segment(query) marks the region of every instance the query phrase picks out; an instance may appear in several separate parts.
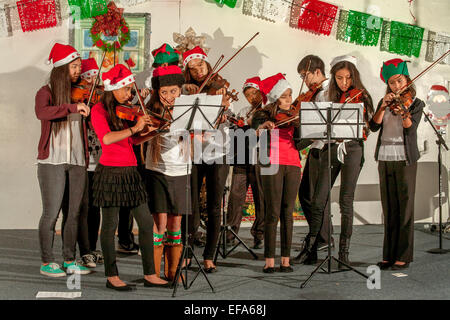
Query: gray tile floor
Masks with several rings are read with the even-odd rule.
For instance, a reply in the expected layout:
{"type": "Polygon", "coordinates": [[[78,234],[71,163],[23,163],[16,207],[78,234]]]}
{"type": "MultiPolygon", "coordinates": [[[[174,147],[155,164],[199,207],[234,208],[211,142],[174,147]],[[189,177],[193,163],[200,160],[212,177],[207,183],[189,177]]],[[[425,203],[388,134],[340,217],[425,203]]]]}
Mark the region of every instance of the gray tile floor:
{"type": "MultiPolygon", "coordinates": [[[[191,300],[217,299],[222,300],[251,300],[255,299],[270,300],[359,299],[450,299],[450,253],[443,255],[432,255],[425,251],[438,246],[438,235],[425,232],[422,225],[417,224],[415,228],[415,260],[404,273],[407,277],[397,277],[392,274],[396,271],[382,271],[380,278],[381,289],[368,289],[366,279],[353,272],[344,272],[329,274],[320,273],[314,276],[306,288],[300,290],[300,285],[313,270],[314,266],[294,266],[294,272],[289,274],[263,274],[262,270],[264,263],[263,250],[254,250],[260,259],[254,261],[249,253],[241,246],[226,259],[218,259],[218,272],[208,276],[216,291],[212,293],[205,279],[200,275],[189,290],[179,287],[176,299],[191,300]]],[[[38,291],[46,291],[69,292],[66,278],[58,279],[47,278],[39,274],[40,258],[37,230],[0,230],[0,299],[34,299],[38,291]]],[[[81,277],[81,299],[128,299],[137,300],[172,299],[172,290],[145,288],[138,281],[137,290],[130,293],[121,293],[106,289],[103,267],[98,266],[95,273],[81,277]]],[[[355,267],[363,273],[367,273],[367,267],[375,264],[380,260],[383,235],[383,226],[377,225],[354,226],[350,255],[350,259],[355,267]]],[[[127,281],[136,281],[142,278],[142,268],[139,256],[119,255],[118,267],[122,278],[127,281]]],[[[294,227],[294,239],[291,257],[298,254],[300,243],[307,231],[307,227],[294,227]]],[[[242,228],[240,236],[249,244],[253,243],[248,228],[242,228]]],[[[61,238],[56,236],[54,245],[56,258],[61,254],[61,238]]],[[[449,237],[447,233],[443,248],[450,248],[449,237]]],[[[196,254],[201,261],[202,249],[197,247],[196,254]]],[[[326,253],[320,253],[319,258],[323,259],[326,253]]],[[[338,226],[334,237],[338,239],[338,226]]],[[[275,263],[279,265],[279,257],[275,263]]]]}

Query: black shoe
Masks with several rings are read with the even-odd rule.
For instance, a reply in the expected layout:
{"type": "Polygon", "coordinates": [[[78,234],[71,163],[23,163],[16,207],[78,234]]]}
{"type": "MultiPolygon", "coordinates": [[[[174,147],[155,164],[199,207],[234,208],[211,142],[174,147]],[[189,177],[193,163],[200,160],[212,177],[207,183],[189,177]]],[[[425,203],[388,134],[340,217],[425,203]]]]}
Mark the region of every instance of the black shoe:
{"type": "Polygon", "coordinates": [[[273,273],[275,272],[275,268],[273,267],[269,267],[267,268],[263,268],[263,273],[273,273]]]}
{"type": "Polygon", "coordinates": [[[107,288],[116,290],[117,291],[132,291],[133,289],[133,287],[127,284],[124,286],[115,286],[108,280],[107,279],[106,286],[107,288]]]}
{"type": "Polygon", "coordinates": [[[204,271],[207,273],[213,273],[217,272],[217,271],[216,267],[211,267],[207,268],[204,268],[204,271]]]}
{"type": "MultiPolygon", "coordinates": [[[[317,246],[317,251],[327,250],[328,248],[328,243],[324,242],[319,242],[317,246]]],[[[333,238],[331,244],[331,248],[334,248],[335,247],[333,238]]]]}
{"type": "Polygon", "coordinates": [[[389,269],[392,265],[394,263],[390,262],[378,262],[377,265],[381,270],[385,270],[389,269]]]}
{"type": "Polygon", "coordinates": [[[170,287],[170,283],[169,282],[162,284],[158,284],[152,283],[147,280],[144,277],[144,287],[154,287],[165,288],[170,287]]]}
{"type": "Polygon", "coordinates": [[[254,239],[254,242],[253,249],[262,249],[263,247],[263,241],[260,239],[254,239]]]}
{"type": "MultiPolygon", "coordinates": [[[[348,265],[350,265],[350,262],[348,258],[348,252],[344,253],[340,252],[338,261],[339,260],[348,265]]],[[[339,262],[338,265],[338,269],[341,270],[349,270],[349,268],[343,264],[339,262]]]]}
{"type": "Polygon", "coordinates": [[[317,249],[315,244],[316,238],[317,237],[313,236],[308,235],[305,240],[304,248],[303,249],[298,256],[291,260],[295,264],[304,264],[309,265],[316,264],[317,262],[317,249]]]}
{"type": "Polygon", "coordinates": [[[290,273],[294,271],[292,267],[290,266],[283,266],[281,265],[278,271],[280,272],[289,273],[290,273]]]}
{"type": "Polygon", "coordinates": [[[116,251],[121,253],[130,254],[137,254],[139,251],[139,245],[135,243],[126,244],[122,244],[119,242],[118,241],[118,246],[116,251]]]}
{"type": "Polygon", "coordinates": [[[391,270],[404,270],[408,268],[409,267],[409,263],[406,263],[402,265],[393,264],[391,267],[391,270]]]}

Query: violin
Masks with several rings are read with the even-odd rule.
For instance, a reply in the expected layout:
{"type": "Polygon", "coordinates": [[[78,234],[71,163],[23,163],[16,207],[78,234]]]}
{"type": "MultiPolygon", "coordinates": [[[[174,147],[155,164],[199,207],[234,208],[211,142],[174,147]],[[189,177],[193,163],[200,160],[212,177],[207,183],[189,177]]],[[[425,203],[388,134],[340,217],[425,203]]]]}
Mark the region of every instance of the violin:
{"type": "MultiPolygon", "coordinates": [[[[306,92],[299,95],[297,99],[296,98],[297,104],[296,106],[299,110],[300,108],[300,103],[303,102],[311,102],[318,92],[322,87],[322,81],[321,83],[313,84],[310,89],[306,92]]],[[[325,78],[324,82],[326,80],[325,78]]]]}
{"type": "Polygon", "coordinates": [[[362,97],[363,99],[362,93],[365,91],[362,89],[358,89],[354,88],[343,93],[341,96],[339,103],[351,103],[349,102],[356,103],[361,103],[363,102],[362,97]]]}
{"type": "Polygon", "coordinates": [[[208,95],[212,95],[216,94],[217,91],[223,88],[227,89],[226,90],[226,95],[230,97],[233,101],[237,101],[240,99],[237,97],[238,93],[234,88],[231,92],[229,90],[230,84],[229,82],[218,74],[217,74],[211,78],[206,84],[209,88],[207,92],[208,95]]]}
{"type": "MultiPolygon", "coordinates": [[[[122,120],[133,121],[138,121],[140,117],[144,116],[146,114],[141,110],[140,106],[133,106],[129,104],[122,105],[116,105],[116,116],[122,120]]],[[[160,129],[165,126],[170,122],[170,119],[161,116],[151,111],[146,110],[147,114],[151,117],[152,126],[157,127],[160,129]]]]}
{"type": "Polygon", "coordinates": [[[228,110],[224,112],[224,115],[226,115],[228,120],[235,125],[240,128],[244,127],[245,125],[244,119],[241,117],[236,116],[236,115],[229,110],[228,110]]]}
{"type": "Polygon", "coordinates": [[[410,90],[408,90],[401,93],[401,94],[397,96],[390,102],[387,105],[392,113],[396,114],[394,110],[398,107],[400,107],[404,113],[408,112],[409,107],[411,106],[414,100],[414,98],[412,95],[410,90]]]}
{"type": "MultiPolygon", "coordinates": [[[[93,86],[84,79],[82,80],[81,80],[79,84],[73,85],[71,91],[71,99],[73,103],[87,103],[89,99],[90,94],[92,87],[93,86]]],[[[103,94],[103,86],[97,86],[93,93],[91,100],[91,104],[94,105],[100,101],[103,94]]]]}

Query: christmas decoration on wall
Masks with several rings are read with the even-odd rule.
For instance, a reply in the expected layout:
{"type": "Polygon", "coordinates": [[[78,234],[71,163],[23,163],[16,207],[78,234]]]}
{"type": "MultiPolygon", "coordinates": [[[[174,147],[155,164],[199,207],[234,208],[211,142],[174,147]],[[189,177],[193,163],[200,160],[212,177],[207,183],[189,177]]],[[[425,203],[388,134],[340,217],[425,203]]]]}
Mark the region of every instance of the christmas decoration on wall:
{"type": "Polygon", "coordinates": [[[0,4],[0,38],[3,37],[7,37],[11,35],[10,28],[9,15],[6,14],[6,11],[5,4],[0,4]]]}
{"type": "Polygon", "coordinates": [[[304,0],[301,5],[298,23],[298,28],[304,30],[312,32],[317,34],[321,34],[329,36],[331,32],[335,19],[338,10],[337,6],[324,2],[316,0],[304,0]]]}
{"type": "MultiPolygon", "coordinates": [[[[433,32],[434,31],[428,31],[428,38],[426,54],[424,59],[429,62],[433,62],[437,60],[441,56],[450,49],[450,34],[433,32]]],[[[444,59],[439,63],[450,65],[450,55],[444,59]]]]}
{"type": "Polygon", "coordinates": [[[22,31],[26,32],[49,28],[53,27],[57,25],[57,21],[55,5],[55,0],[23,0],[17,2],[17,9],[21,24],[22,31]]]}
{"type": "Polygon", "coordinates": [[[184,35],[177,33],[173,33],[173,39],[176,44],[179,44],[174,48],[181,53],[180,58],[185,51],[190,50],[197,46],[201,47],[207,54],[211,48],[205,47],[206,36],[197,36],[195,32],[192,27],[189,27],[184,35]]]}
{"type": "Polygon", "coordinates": [[[129,7],[134,6],[147,2],[151,1],[149,0],[118,0],[120,1],[115,1],[122,6],[126,6],[129,7]]]}
{"type": "Polygon", "coordinates": [[[395,21],[392,21],[388,23],[383,22],[380,50],[403,55],[419,57],[423,39],[424,28],[407,24],[395,21]]]}
{"type": "Polygon", "coordinates": [[[381,30],[383,19],[369,14],[351,10],[349,11],[341,10],[338,22],[337,40],[340,40],[366,46],[377,46],[381,30]]]}
{"type": "Polygon", "coordinates": [[[237,0],[215,0],[215,2],[216,2],[223,5],[224,4],[231,8],[235,8],[237,0]]]}
{"type": "Polygon", "coordinates": [[[282,22],[287,21],[290,13],[290,3],[284,0],[244,0],[243,7],[243,14],[253,16],[262,19],[268,20],[274,22],[282,22]]]}
{"type": "Polygon", "coordinates": [[[293,28],[298,28],[298,22],[300,14],[301,8],[301,4],[303,0],[293,0],[292,2],[291,9],[290,13],[289,26],[293,28]]]}
{"type": "Polygon", "coordinates": [[[130,39],[130,31],[128,25],[123,17],[123,9],[116,6],[114,2],[110,1],[107,6],[107,14],[96,16],[90,31],[90,35],[95,46],[106,52],[121,51],[124,45],[126,45],[130,39]]]}
{"type": "Polygon", "coordinates": [[[72,13],[72,16],[77,19],[85,19],[105,14],[108,10],[106,0],[68,0],[69,5],[72,13]]]}

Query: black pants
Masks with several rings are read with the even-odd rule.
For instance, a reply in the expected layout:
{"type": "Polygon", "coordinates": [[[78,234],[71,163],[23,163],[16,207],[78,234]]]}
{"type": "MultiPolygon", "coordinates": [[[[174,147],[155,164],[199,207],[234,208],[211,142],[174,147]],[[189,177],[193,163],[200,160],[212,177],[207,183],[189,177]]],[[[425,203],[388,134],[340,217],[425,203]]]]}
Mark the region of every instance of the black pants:
{"type": "MultiPolygon", "coordinates": [[[[304,214],[309,226],[311,225],[312,213],[312,202],[314,191],[318,182],[320,166],[320,149],[312,148],[308,154],[305,166],[303,169],[303,173],[298,194],[300,203],[304,214]]],[[[322,226],[319,233],[319,241],[322,242],[328,243],[329,229],[331,227],[331,235],[333,232],[333,226],[329,224],[328,209],[329,203],[328,201],[324,211],[324,215],[322,221],[322,226]]]]}
{"type": "MultiPolygon", "coordinates": [[[[341,239],[350,239],[352,234],[353,218],[353,207],[354,195],[356,188],[359,175],[362,167],[363,147],[359,142],[354,141],[346,142],[346,149],[347,153],[344,158],[344,164],[338,161],[337,156],[337,152],[338,144],[331,144],[331,186],[333,186],[337,177],[341,172],[341,183],[340,188],[339,203],[341,215],[341,239]]],[[[329,185],[328,178],[328,147],[326,144],[320,154],[320,166],[319,175],[313,197],[311,212],[310,234],[316,236],[320,231],[322,225],[324,213],[328,200],[328,189],[329,185]]]]}
{"type": "Polygon", "coordinates": [[[200,191],[204,177],[206,178],[207,202],[207,211],[208,215],[207,228],[207,238],[203,256],[205,260],[211,260],[213,259],[219,236],[221,223],[220,219],[222,202],[226,180],[229,172],[229,165],[225,164],[193,164],[192,168],[191,177],[192,211],[193,214],[188,216],[189,226],[190,244],[192,245],[194,235],[197,231],[200,224],[200,210],[199,205],[200,199],[200,191]]]}
{"type": "Polygon", "coordinates": [[[379,161],[378,167],[380,183],[381,198],[384,217],[385,231],[383,247],[383,260],[394,262],[396,261],[409,262],[413,261],[414,229],[414,204],[416,180],[417,162],[407,166],[405,161],[379,161]]]}
{"type": "MultiPolygon", "coordinates": [[[[153,246],[153,218],[149,211],[147,203],[144,203],[136,207],[130,209],[130,211],[136,220],[139,228],[139,241],[142,257],[143,269],[144,275],[151,275],[155,273],[153,246]]],[[[107,277],[117,276],[119,274],[116,263],[116,254],[114,238],[115,233],[118,223],[118,219],[120,207],[102,207],[102,215],[101,244],[104,257],[105,273],[107,277]]]]}
{"type": "MultiPolygon", "coordinates": [[[[260,180],[260,176],[256,172],[256,165],[249,165],[247,166],[234,166],[233,169],[232,181],[230,191],[227,213],[227,221],[234,231],[238,234],[242,218],[243,206],[245,200],[248,186],[251,185],[254,203],[255,205],[255,220],[251,229],[251,233],[255,240],[263,240],[264,236],[264,199],[260,180]]],[[[232,239],[233,235],[229,233],[227,238],[232,239]]]]}
{"type": "Polygon", "coordinates": [[[300,182],[301,168],[294,166],[279,165],[279,169],[277,173],[273,175],[261,175],[261,182],[264,195],[265,213],[264,254],[265,258],[274,258],[275,254],[276,240],[276,232],[278,220],[280,219],[281,257],[289,257],[291,248],[293,227],[293,213],[297,194],[300,182]]]}

